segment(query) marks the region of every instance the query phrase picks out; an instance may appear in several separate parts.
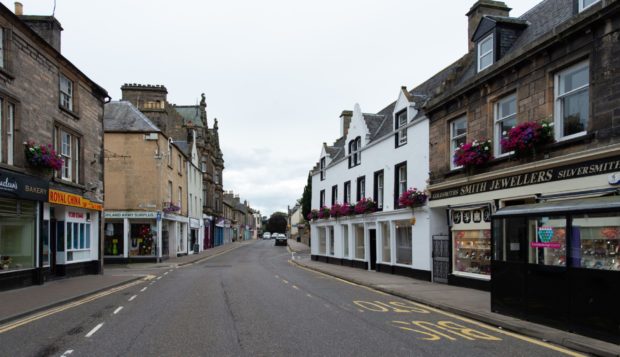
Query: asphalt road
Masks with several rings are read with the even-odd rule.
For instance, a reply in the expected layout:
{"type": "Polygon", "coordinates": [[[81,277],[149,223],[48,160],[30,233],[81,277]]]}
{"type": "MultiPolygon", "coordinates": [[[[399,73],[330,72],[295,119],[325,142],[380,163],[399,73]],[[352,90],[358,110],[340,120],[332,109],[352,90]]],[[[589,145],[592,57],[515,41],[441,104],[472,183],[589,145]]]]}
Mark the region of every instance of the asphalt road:
{"type": "Polygon", "coordinates": [[[435,311],[430,308],[294,266],[288,261],[291,257],[286,247],[275,247],[272,241],[259,241],[202,262],[175,269],[159,269],[151,272],[156,278],[34,321],[0,334],[0,356],[359,356],[565,356],[569,351],[499,330],[456,316],[435,311]]]}

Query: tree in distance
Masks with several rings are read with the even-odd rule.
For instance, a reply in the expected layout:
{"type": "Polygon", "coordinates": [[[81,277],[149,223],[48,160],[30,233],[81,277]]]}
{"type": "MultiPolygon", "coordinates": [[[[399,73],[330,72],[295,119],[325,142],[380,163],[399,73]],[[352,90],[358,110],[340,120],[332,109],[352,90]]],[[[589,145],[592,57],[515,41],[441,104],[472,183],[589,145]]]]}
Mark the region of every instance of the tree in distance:
{"type": "Polygon", "coordinates": [[[287,217],[286,213],[282,212],[274,212],[270,217],[267,223],[266,231],[272,233],[285,233],[287,225],[287,217]]]}

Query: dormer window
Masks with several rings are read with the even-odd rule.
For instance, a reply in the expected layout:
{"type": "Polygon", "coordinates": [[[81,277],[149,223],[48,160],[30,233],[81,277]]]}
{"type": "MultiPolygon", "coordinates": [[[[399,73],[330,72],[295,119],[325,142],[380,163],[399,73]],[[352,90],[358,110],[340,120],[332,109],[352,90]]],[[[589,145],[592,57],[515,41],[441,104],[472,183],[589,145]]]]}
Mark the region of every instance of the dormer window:
{"type": "Polygon", "coordinates": [[[494,39],[493,34],[486,37],[478,43],[477,47],[478,51],[478,72],[482,71],[488,67],[493,64],[494,58],[494,39]]]}
{"type": "Polygon", "coordinates": [[[404,146],[407,142],[407,128],[406,130],[407,122],[407,111],[406,109],[396,114],[395,127],[397,131],[396,136],[396,147],[404,146]]]}
{"type": "Polygon", "coordinates": [[[349,145],[349,168],[354,167],[361,164],[361,137],[357,137],[356,139],[350,141],[348,147],[349,145]]]}
{"type": "Polygon", "coordinates": [[[326,176],[325,170],[325,166],[326,162],[324,157],[320,159],[320,178],[322,180],[320,181],[325,180],[326,176]]]}
{"type": "Polygon", "coordinates": [[[583,11],[595,4],[601,1],[599,0],[578,0],[579,12],[583,11]]]}

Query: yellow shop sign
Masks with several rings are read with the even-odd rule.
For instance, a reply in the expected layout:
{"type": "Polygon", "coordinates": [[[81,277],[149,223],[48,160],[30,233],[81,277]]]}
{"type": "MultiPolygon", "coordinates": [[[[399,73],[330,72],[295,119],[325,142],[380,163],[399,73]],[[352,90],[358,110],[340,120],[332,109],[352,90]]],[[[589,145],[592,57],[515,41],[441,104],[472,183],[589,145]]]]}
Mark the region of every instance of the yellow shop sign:
{"type": "Polygon", "coordinates": [[[50,203],[58,204],[75,207],[85,208],[85,209],[102,211],[103,207],[101,204],[93,202],[81,196],[65,192],[52,189],[49,189],[49,199],[48,199],[50,203]]]}

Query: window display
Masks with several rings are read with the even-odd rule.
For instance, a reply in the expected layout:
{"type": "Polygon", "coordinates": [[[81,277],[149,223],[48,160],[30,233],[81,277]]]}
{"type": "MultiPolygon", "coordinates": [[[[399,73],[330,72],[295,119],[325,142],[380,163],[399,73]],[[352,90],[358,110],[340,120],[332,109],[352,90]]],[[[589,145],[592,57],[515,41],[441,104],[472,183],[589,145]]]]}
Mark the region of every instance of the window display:
{"type": "Polygon", "coordinates": [[[574,266],[591,269],[613,270],[620,271],[620,214],[616,213],[606,213],[608,214],[574,216],[573,221],[572,248],[573,258],[572,262],[574,266]]]}
{"type": "Polygon", "coordinates": [[[156,227],[146,223],[132,223],[130,233],[130,243],[129,256],[151,256],[156,255],[157,252],[155,239],[156,235],[156,227]]]}
{"type": "Polygon", "coordinates": [[[17,270],[34,268],[35,258],[35,204],[31,202],[11,200],[0,200],[0,273],[17,270]],[[16,215],[19,210],[20,214],[16,215]]]}
{"type": "Polygon", "coordinates": [[[105,224],[104,237],[104,254],[108,256],[122,256],[124,253],[124,225],[122,221],[118,222],[108,222],[105,224]]]}
{"type": "Polygon", "coordinates": [[[481,230],[453,230],[454,252],[454,271],[457,272],[471,273],[485,275],[490,275],[491,269],[491,233],[490,229],[483,229],[481,230]]]}
{"type": "Polygon", "coordinates": [[[404,222],[400,222],[396,227],[396,263],[409,265],[412,264],[412,235],[411,226],[404,222]]]}

